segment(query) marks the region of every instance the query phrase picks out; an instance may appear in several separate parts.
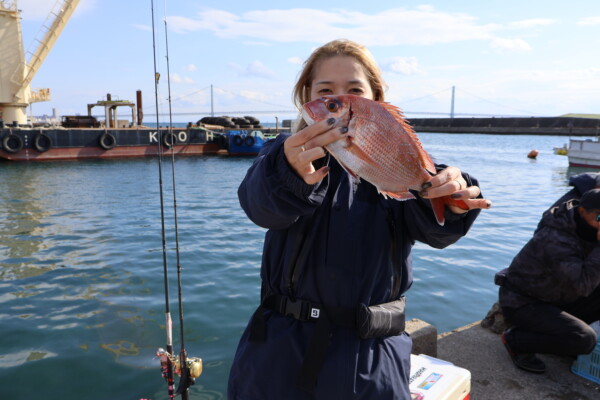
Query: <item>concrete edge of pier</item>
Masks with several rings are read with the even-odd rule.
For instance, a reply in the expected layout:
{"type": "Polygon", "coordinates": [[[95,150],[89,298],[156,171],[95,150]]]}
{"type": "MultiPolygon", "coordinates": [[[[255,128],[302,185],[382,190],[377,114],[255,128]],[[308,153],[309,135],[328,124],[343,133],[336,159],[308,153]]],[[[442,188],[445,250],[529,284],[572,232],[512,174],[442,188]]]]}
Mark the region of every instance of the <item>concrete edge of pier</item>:
{"type": "Polygon", "coordinates": [[[528,373],[515,367],[501,341],[500,335],[482,327],[480,321],[475,322],[452,331],[439,334],[434,326],[417,318],[406,322],[406,330],[413,339],[413,354],[424,354],[450,362],[459,367],[469,370],[471,374],[471,399],[498,400],[540,400],[545,399],[592,400],[600,398],[600,385],[571,372],[571,366],[575,359],[542,354],[538,356],[546,363],[547,371],[543,374],[528,373]]]}

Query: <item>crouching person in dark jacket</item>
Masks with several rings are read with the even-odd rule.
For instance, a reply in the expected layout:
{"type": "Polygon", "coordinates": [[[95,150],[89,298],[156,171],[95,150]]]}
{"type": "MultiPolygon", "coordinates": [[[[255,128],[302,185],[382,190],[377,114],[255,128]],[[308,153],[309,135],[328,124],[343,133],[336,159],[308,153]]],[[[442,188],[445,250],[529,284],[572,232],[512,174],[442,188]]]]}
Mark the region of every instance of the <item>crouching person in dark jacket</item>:
{"type": "Polygon", "coordinates": [[[545,371],[545,364],[534,354],[539,353],[573,356],[590,353],[596,345],[597,334],[588,324],[600,319],[600,240],[600,189],[590,189],[579,198],[573,198],[551,208],[545,212],[532,238],[516,256],[509,267],[496,275],[496,283],[501,286],[499,292],[499,301],[509,328],[502,335],[502,340],[516,366],[529,372],[541,373],[545,371]]]}

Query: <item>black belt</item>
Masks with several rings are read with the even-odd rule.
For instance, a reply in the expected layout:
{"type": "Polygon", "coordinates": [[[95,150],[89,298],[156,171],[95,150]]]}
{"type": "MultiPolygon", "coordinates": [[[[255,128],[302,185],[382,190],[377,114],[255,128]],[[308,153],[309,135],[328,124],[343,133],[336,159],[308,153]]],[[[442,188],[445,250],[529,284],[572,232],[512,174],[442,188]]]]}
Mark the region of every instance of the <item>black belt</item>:
{"type": "MultiPolygon", "coordinates": [[[[270,309],[282,315],[291,317],[304,322],[312,321],[316,323],[315,331],[309,341],[297,380],[296,385],[310,393],[314,393],[319,372],[323,364],[330,337],[335,326],[356,329],[358,334],[360,325],[358,320],[359,316],[365,316],[364,310],[368,307],[349,308],[326,306],[300,299],[292,299],[287,296],[272,294],[263,299],[262,303],[254,313],[250,327],[249,341],[264,341],[266,337],[266,327],[264,319],[264,309],[270,309]]],[[[404,329],[404,298],[398,301],[402,303],[400,318],[402,327],[391,335],[400,334],[404,329]]],[[[376,333],[377,337],[390,336],[380,331],[376,333]]],[[[382,319],[387,323],[387,317],[382,319]]]]}
{"type": "MultiPolygon", "coordinates": [[[[300,299],[291,299],[287,296],[283,296],[278,294],[274,294],[267,297],[263,302],[262,306],[277,312],[282,315],[292,317],[302,322],[310,321],[317,322],[323,315],[325,308],[323,305],[300,299]]],[[[357,312],[356,308],[350,308],[327,306],[326,309],[327,316],[333,325],[348,328],[357,328],[357,312]]]]}

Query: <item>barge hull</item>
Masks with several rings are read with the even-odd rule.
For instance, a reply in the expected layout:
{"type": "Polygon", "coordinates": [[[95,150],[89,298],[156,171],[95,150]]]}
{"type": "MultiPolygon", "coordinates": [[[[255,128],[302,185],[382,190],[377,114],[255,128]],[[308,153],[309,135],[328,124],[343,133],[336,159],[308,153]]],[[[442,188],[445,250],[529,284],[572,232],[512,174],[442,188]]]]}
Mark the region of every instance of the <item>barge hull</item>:
{"type": "Polygon", "coordinates": [[[0,130],[0,158],[12,161],[48,161],[90,159],[102,159],[158,156],[160,146],[164,155],[170,155],[187,156],[217,154],[222,148],[222,140],[219,135],[207,130],[192,127],[190,128],[167,130],[169,129],[134,128],[112,129],[71,128],[67,129],[62,128],[36,129],[4,128],[0,130]]]}

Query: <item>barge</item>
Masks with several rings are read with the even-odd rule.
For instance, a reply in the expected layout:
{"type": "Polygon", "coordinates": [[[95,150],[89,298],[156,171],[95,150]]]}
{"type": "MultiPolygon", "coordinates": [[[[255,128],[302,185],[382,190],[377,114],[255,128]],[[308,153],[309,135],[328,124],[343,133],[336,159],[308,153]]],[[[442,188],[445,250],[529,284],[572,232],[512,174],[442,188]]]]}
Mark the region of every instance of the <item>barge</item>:
{"type": "Polygon", "coordinates": [[[194,155],[217,154],[221,149],[219,135],[201,127],[192,127],[171,129],[165,128],[158,129],[140,126],[129,128],[114,129],[92,128],[66,128],[62,127],[48,128],[18,128],[5,126],[0,128],[0,159],[15,161],[34,161],[69,160],[99,158],[103,159],[154,156],[158,154],[161,146],[163,154],[188,155],[194,155]]]}
{"type": "Polygon", "coordinates": [[[32,161],[121,158],[155,156],[160,152],[178,155],[195,155],[216,154],[223,148],[224,140],[222,133],[215,132],[203,126],[189,124],[184,128],[165,127],[155,128],[142,125],[141,91],[137,91],[137,104],[126,101],[111,100],[111,95],[107,93],[107,99],[93,104],[88,104],[88,115],[63,116],[60,126],[46,125],[42,126],[11,124],[7,126],[0,119],[0,158],[12,161],[32,161]],[[131,107],[131,121],[118,119],[117,111],[119,107],[131,107]],[[95,106],[102,106],[105,111],[105,121],[100,121],[91,113],[95,106]]]}

